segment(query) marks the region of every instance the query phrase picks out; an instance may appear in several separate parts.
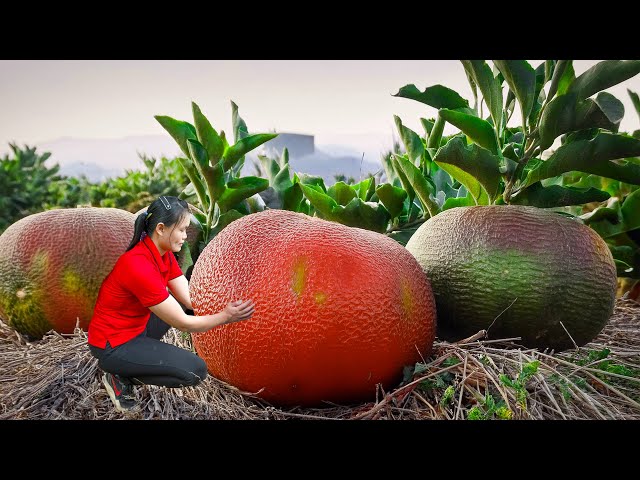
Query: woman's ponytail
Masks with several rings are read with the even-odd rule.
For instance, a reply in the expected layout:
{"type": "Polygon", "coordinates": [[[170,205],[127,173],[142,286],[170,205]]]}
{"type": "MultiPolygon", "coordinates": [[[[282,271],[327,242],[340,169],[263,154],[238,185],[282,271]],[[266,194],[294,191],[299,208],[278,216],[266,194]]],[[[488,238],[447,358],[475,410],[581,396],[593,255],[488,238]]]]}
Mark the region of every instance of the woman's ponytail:
{"type": "Polygon", "coordinates": [[[131,250],[137,243],[143,239],[143,235],[146,234],[147,226],[146,218],[147,219],[148,212],[145,210],[138,215],[135,221],[133,237],[126,251],[131,250]]]}

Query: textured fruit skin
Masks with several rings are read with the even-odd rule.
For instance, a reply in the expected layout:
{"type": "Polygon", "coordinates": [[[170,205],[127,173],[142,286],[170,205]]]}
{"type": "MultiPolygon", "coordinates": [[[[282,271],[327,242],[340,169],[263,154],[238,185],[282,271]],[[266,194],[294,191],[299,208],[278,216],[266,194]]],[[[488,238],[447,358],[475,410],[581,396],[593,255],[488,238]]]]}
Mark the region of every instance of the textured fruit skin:
{"type": "Polygon", "coordinates": [[[192,334],[193,343],[198,354],[205,360],[212,375],[245,391],[260,392],[259,396],[275,404],[290,405],[318,405],[325,401],[341,403],[375,399],[376,384],[381,383],[386,390],[401,380],[404,366],[413,364],[430,353],[435,335],[435,303],[430,286],[419,265],[404,247],[386,236],[293,212],[273,209],[245,216],[231,223],[205,247],[194,268],[190,284],[190,292],[196,315],[213,314],[222,310],[229,301],[254,299],[256,311],[249,320],[216,327],[206,332],[192,334]]]}
{"type": "Polygon", "coordinates": [[[12,224],[0,237],[0,317],[18,332],[37,339],[51,329],[61,333],[73,333],[78,317],[80,327],[85,331],[88,326],[102,281],[111,270],[119,256],[124,253],[132,237],[135,217],[131,212],[113,208],[82,207],[84,208],[55,209],[31,215],[12,224]]]}
{"type": "Polygon", "coordinates": [[[578,346],[588,343],[601,331],[612,314],[616,290],[616,269],[610,250],[600,236],[590,228],[560,214],[528,206],[491,206],[460,207],[447,210],[429,219],[412,236],[406,247],[416,258],[431,282],[438,309],[438,337],[447,340],[459,340],[487,328],[490,338],[522,337],[522,344],[529,347],[552,348],[558,351],[573,347],[573,343],[564,329],[568,331],[578,346]]]}

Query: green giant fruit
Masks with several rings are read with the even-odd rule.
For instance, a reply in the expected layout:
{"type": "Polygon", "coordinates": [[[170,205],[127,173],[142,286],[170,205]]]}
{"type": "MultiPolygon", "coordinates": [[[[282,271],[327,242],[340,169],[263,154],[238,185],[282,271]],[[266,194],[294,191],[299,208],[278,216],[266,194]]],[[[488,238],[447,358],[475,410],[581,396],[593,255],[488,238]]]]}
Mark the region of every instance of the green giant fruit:
{"type": "Polygon", "coordinates": [[[616,289],[616,268],[610,251],[603,239],[592,229],[564,215],[529,206],[496,205],[452,208],[431,218],[420,227],[405,246],[417,259],[431,283],[435,295],[438,315],[438,337],[447,340],[458,340],[487,329],[489,338],[520,337],[525,346],[560,350],[583,345],[598,335],[612,314],[616,289]]]}

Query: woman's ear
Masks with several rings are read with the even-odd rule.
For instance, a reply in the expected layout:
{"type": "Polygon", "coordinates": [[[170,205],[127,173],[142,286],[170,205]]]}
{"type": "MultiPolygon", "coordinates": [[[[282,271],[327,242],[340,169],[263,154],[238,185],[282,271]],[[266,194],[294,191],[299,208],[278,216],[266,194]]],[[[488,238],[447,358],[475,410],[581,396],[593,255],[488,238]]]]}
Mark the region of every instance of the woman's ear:
{"type": "Polygon", "coordinates": [[[164,223],[160,222],[156,225],[155,229],[156,233],[160,236],[162,236],[164,233],[165,226],[164,223]]]}

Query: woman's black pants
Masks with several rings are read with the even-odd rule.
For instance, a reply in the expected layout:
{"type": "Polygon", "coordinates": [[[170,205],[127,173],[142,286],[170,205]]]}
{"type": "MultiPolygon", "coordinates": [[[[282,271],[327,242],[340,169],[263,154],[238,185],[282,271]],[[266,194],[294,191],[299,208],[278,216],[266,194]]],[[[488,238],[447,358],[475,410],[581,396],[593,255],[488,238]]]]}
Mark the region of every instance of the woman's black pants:
{"type": "Polygon", "coordinates": [[[163,336],[171,327],[152,312],[147,327],[140,335],[114,348],[107,342],[105,349],[89,345],[92,355],[97,358],[99,367],[106,372],[118,375],[124,383],[157,385],[173,388],[198,385],[207,375],[207,367],[202,358],[183,348],[160,341],[163,336]]]}

